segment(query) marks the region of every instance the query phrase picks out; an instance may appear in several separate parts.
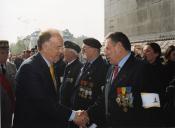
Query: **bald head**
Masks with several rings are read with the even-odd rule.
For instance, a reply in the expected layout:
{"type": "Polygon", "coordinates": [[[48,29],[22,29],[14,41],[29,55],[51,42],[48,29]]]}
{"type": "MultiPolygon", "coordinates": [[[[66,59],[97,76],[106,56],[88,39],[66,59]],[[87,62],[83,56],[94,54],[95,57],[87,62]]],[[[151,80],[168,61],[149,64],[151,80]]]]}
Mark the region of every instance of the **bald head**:
{"type": "Polygon", "coordinates": [[[39,38],[37,42],[39,52],[42,48],[42,46],[45,42],[50,41],[48,40],[52,37],[57,37],[62,43],[63,41],[63,39],[59,31],[55,29],[49,29],[41,33],[41,36],[40,34],[39,38]]]}
{"type": "Polygon", "coordinates": [[[49,29],[49,30],[43,32],[40,36],[38,40],[38,48],[41,54],[51,63],[57,62],[60,58],[63,53],[63,39],[61,35],[58,30],[53,29],[49,29]]]}

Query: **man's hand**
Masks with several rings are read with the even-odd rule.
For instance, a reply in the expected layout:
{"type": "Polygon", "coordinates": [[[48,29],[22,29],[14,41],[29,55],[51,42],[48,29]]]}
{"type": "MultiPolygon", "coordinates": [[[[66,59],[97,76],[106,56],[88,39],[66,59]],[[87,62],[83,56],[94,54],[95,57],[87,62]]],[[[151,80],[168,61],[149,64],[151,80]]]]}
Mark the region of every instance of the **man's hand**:
{"type": "Polygon", "coordinates": [[[87,112],[83,110],[84,111],[79,110],[77,111],[76,112],[75,119],[73,121],[75,124],[82,128],[85,128],[87,123],[89,122],[89,118],[87,112]]]}

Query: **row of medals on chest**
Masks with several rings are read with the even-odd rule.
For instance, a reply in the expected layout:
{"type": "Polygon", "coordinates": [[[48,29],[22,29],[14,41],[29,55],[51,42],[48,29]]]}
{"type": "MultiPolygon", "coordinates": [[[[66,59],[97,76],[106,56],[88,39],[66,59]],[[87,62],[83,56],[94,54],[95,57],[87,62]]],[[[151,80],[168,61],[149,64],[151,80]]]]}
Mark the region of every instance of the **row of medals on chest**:
{"type": "Polygon", "coordinates": [[[92,89],[94,85],[93,81],[92,83],[91,81],[91,77],[89,77],[88,80],[80,80],[80,85],[79,96],[84,99],[88,99],[91,100],[92,98],[92,89]]]}
{"type": "Polygon", "coordinates": [[[117,87],[116,90],[117,98],[116,96],[116,101],[119,106],[120,107],[121,107],[124,112],[128,112],[129,108],[132,108],[133,106],[133,98],[132,91],[132,87],[117,87]]]}

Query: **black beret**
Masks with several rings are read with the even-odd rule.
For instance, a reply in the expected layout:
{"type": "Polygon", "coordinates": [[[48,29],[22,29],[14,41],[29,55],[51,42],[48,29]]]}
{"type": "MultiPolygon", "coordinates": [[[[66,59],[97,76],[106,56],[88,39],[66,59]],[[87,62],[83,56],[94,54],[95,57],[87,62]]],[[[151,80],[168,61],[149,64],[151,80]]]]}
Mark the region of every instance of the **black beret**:
{"type": "Polygon", "coordinates": [[[64,44],[64,45],[65,48],[69,48],[74,50],[78,53],[80,53],[81,49],[80,46],[73,42],[69,41],[65,41],[64,44]]]}
{"type": "Polygon", "coordinates": [[[9,48],[9,42],[6,40],[0,40],[0,48],[9,48]]]}
{"type": "Polygon", "coordinates": [[[35,48],[31,48],[31,52],[35,52],[35,48]]]}
{"type": "Polygon", "coordinates": [[[100,42],[96,39],[92,38],[87,38],[83,40],[83,43],[94,48],[100,49],[102,46],[100,42]]]}

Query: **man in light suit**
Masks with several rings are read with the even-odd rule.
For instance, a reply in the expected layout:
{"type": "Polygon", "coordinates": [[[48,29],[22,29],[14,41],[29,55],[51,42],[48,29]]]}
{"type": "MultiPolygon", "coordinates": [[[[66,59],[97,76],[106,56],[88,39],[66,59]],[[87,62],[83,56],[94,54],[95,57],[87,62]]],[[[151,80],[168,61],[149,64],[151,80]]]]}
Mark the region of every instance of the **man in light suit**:
{"type": "Polygon", "coordinates": [[[5,40],[0,40],[0,74],[1,82],[0,80],[1,92],[1,110],[2,114],[1,118],[2,124],[2,128],[11,128],[12,120],[12,116],[14,108],[15,101],[15,97],[14,92],[15,94],[15,79],[14,79],[16,72],[16,66],[7,60],[9,52],[9,42],[5,40]]]}
{"type": "Polygon", "coordinates": [[[14,117],[14,128],[63,128],[68,121],[72,121],[78,125],[83,125],[82,122],[87,119],[82,116],[79,116],[80,112],[72,110],[60,104],[58,99],[57,92],[57,88],[53,68],[53,63],[58,61],[62,53],[63,47],[63,39],[58,31],[54,29],[51,29],[44,32],[40,35],[37,43],[39,52],[35,55],[31,57],[24,61],[17,73],[16,78],[17,85],[16,92],[16,107],[14,117]]]}

